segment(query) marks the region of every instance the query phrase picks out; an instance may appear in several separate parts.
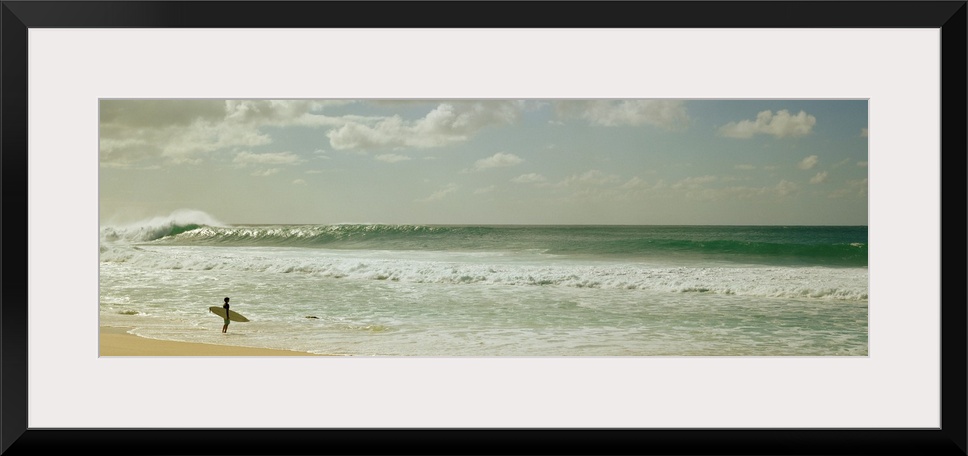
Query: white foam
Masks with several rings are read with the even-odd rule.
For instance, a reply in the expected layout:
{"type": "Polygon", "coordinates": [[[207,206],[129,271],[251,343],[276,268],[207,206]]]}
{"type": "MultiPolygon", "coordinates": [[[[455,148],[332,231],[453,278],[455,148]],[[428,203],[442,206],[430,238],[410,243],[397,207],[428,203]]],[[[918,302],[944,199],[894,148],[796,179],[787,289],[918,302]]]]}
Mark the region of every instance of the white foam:
{"type": "Polygon", "coordinates": [[[789,267],[771,266],[676,266],[599,260],[584,262],[531,252],[491,255],[448,252],[380,251],[356,251],[286,248],[244,247],[112,246],[102,247],[101,262],[125,262],[146,270],[228,270],[232,271],[289,274],[303,274],[326,278],[354,280],[382,280],[407,283],[428,283],[566,287],[577,288],[632,289],[678,293],[709,293],[746,296],[866,301],[868,297],[868,268],[789,267]]]}
{"type": "Polygon", "coordinates": [[[223,227],[228,226],[211,215],[202,211],[191,209],[179,209],[166,216],[153,217],[135,222],[122,224],[114,226],[103,226],[101,230],[101,244],[115,242],[142,242],[156,239],[171,231],[172,227],[193,225],[223,227]]]}

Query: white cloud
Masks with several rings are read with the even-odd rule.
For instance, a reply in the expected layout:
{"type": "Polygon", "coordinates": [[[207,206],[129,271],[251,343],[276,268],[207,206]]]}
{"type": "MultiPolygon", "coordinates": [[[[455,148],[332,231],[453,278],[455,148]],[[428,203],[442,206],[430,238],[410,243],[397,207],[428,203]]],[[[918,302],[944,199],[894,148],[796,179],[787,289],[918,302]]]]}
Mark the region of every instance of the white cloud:
{"type": "Polygon", "coordinates": [[[239,152],[234,159],[233,162],[240,165],[267,165],[294,164],[299,162],[299,157],[291,152],[263,153],[239,152]]]}
{"type": "Polygon", "coordinates": [[[458,190],[459,187],[455,183],[450,183],[440,189],[429,196],[425,198],[416,200],[418,202],[424,203],[442,200],[450,194],[458,190]]]}
{"type": "Polygon", "coordinates": [[[739,122],[732,122],[719,128],[719,135],[734,138],[750,138],[757,134],[767,134],[778,138],[789,137],[799,137],[809,134],[816,122],[816,118],[802,111],[796,115],[792,115],[786,110],[781,110],[774,114],[771,110],[759,112],[755,120],[743,120],[739,122]]]}
{"type": "Polygon", "coordinates": [[[329,131],[327,135],[333,148],[338,150],[355,149],[363,149],[375,147],[398,147],[407,145],[407,128],[400,117],[393,116],[387,118],[383,118],[370,125],[352,121],[347,122],[340,127],[329,131]]]}
{"type": "Polygon", "coordinates": [[[306,181],[302,179],[296,179],[291,183],[294,185],[306,185],[306,181]]]}
{"type": "Polygon", "coordinates": [[[375,157],[376,160],[385,162],[390,163],[395,163],[403,161],[411,160],[411,158],[407,156],[396,154],[383,154],[375,157]]]}
{"type": "Polygon", "coordinates": [[[483,128],[494,125],[509,124],[517,120],[523,107],[519,102],[511,101],[485,102],[458,102],[442,103],[421,119],[414,121],[406,121],[398,116],[350,121],[327,133],[332,147],[339,150],[355,149],[411,147],[424,148],[439,147],[467,140],[483,128]]]}
{"type": "Polygon", "coordinates": [[[175,163],[196,162],[209,153],[223,149],[237,147],[255,147],[271,143],[271,138],[255,129],[224,123],[210,123],[205,117],[189,125],[174,124],[154,126],[133,126],[122,123],[102,123],[100,127],[100,162],[105,163],[113,163],[123,165],[160,160],[175,163]]]}
{"type": "Polygon", "coordinates": [[[563,117],[578,117],[586,120],[593,125],[613,127],[618,126],[628,126],[651,125],[670,130],[681,130],[687,127],[690,119],[682,100],[664,100],[646,99],[644,100],[586,100],[564,101],[556,103],[556,112],[563,117]]]}
{"type": "Polygon", "coordinates": [[[671,187],[676,188],[685,188],[694,189],[702,187],[705,184],[711,183],[717,181],[718,178],[715,176],[707,175],[705,176],[695,177],[691,177],[683,179],[676,183],[671,187]]]}
{"type": "Polygon", "coordinates": [[[866,161],[861,161],[857,163],[857,166],[866,168],[867,166],[868,168],[868,161],[864,160],[866,161]]]}
{"type": "Polygon", "coordinates": [[[827,179],[828,175],[829,174],[825,171],[817,173],[814,177],[810,178],[810,183],[813,184],[817,184],[825,182],[827,179]]]}
{"type": "Polygon", "coordinates": [[[355,103],[350,100],[226,100],[225,105],[225,122],[259,128],[266,126],[282,127],[295,126],[314,127],[337,126],[345,122],[341,117],[323,115],[322,111],[329,106],[340,106],[355,103]]]}
{"type": "Polygon", "coordinates": [[[527,174],[524,174],[510,180],[515,183],[529,184],[533,184],[546,182],[547,179],[543,176],[539,174],[535,173],[531,173],[527,174]]]}
{"type": "Polygon", "coordinates": [[[225,105],[226,119],[243,123],[271,124],[286,123],[307,113],[310,108],[309,102],[292,100],[226,100],[225,105]]]}
{"type": "Polygon", "coordinates": [[[490,157],[476,161],[473,168],[478,171],[494,168],[509,167],[517,165],[525,161],[516,155],[500,152],[490,157]]]}
{"type": "Polygon", "coordinates": [[[590,170],[578,175],[573,175],[557,185],[562,186],[566,186],[575,184],[584,185],[594,185],[599,186],[617,182],[620,180],[618,176],[607,174],[599,170],[590,170]]]}
{"type": "Polygon", "coordinates": [[[252,176],[260,177],[264,177],[276,174],[281,170],[278,168],[271,168],[269,169],[261,170],[251,173],[252,176]]]}
{"type": "Polygon", "coordinates": [[[813,168],[818,163],[819,159],[817,155],[812,155],[805,158],[798,163],[797,167],[802,170],[808,170],[813,168]]]}
{"type": "Polygon", "coordinates": [[[755,166],[748,164],[740,164],[734,166],[734,169],[743,170],[755,170],[756,168],[755,166]]]}
{"type": "Polygon", "coordinates": [[[799,190],[799,186],[792,182],[784,180],[781,180],[778,184],[772,187],[759,187],[737,186],[718,189],[704,189],[704,193],[700,194],[708,200],[721,200],[729,198],[750,199],[760,197],[783,197],[792,194],[799,190]]]}
{"type": "Polygon", "coordinates": [[[637,176],[632,178],[628,181],[622,184],[622,188],[627,189],[635,189],[642,188],[646,187],[646,182],[638,177],[637,176]]]}
{"type": "Polygon", "coordinates": [[[497,188],[493,185],[487,187],[475,189],[473,193],[476,194],[484,194],[492,192],[497,188]]]}
{"type": "Polygon", "coordinates": [[[463,135],[472,134],[485,127],[492,125],[512,123],[518,118],[523,107],[517,102],[460,102],[442,103],[416,123],[416,131],[426,134],[463,135]]]}
{"type": "Polygon", "coordinates": [[[838,199],[853,196],[863,198],[867,198],[868,184],[868,179],[865,178],[861,180],[851,180],[847,181],[845,186],[829,194],[828,197],[832,199],[838,199]]]}
{"type": "Polygon", "coordinates": [[[327,104],[346,104],[346,101],[329,102],[297,100],[104,100],[100,104],[100,162],[123,166],[146,161],[162,161],[174,163],[197,163],[210,153],[233,148],[262,146],[272,143],[271,137],[260,129],[267,126],[285,126],[298,125],[314,127],[340,124],[340,119],[319,114],[327,104]]]}
{"type": "Polygon", "coordinates": [[[798,186],[795,183],[784,180],[780,180],[782,181],[774,187],[774,191],[780,196],[785,196],[795,192],[798,190],[798,186]]]}

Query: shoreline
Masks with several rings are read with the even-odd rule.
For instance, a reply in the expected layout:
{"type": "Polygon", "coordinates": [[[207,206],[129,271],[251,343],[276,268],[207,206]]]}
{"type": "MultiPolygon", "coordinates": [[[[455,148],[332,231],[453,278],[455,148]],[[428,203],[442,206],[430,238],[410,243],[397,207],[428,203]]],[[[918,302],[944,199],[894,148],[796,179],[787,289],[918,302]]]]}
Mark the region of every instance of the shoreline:
{"type": "Polygon", "coordinates": [[[199,356],[234,357],[319,356],[328,356],[304,352],[285,350],[199,343],[161,340],[151,339],[127,333],[132,328],[127,327],[99,326],[99,357],[127,357],[162,356],[195,357],[199,356]]]}

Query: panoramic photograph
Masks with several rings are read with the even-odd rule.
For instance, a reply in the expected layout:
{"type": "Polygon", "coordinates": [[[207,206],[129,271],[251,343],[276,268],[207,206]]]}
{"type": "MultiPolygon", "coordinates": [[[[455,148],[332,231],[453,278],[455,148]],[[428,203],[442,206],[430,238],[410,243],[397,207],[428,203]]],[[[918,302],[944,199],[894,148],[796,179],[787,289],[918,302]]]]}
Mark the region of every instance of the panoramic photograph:
{"type": "Polygon", "coordinates": [[[99,356],[602,357],[868,357],[868,103],[867,99],[103,99],[99,101],[99,356]]]}

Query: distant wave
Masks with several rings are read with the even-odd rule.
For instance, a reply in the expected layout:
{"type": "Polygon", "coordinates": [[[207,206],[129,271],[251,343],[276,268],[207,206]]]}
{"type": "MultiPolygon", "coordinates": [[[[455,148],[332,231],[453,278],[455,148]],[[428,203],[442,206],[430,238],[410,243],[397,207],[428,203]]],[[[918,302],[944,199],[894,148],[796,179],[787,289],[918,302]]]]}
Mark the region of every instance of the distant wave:
{"type": "Polygon", "coordinates": [[[336,225],[288,225],[224,227],[202,226],[168,235],[164,242],[169,244],[228,245],[250,246],[257,245],[273,246],[326,247],[343,246],[349,248],[371,246],[375,247],[419,249],[435,245],[442,249],[459,245],[476,246],[475,241],[483,240],[485,235],[494,230],[484,227],[455,227],[411,225],[355,224],[338,224],[336,225]]]}
{"type": "Polygon", "coordinates": [[[320,248],[350,250],[381,250],[511,252],[535,251],[553,255],[639,259],[674,258],[702,261],[792,265],[867,266],[867,227],[713,227],[693,226],[679,227],[657,226],[457,226],[389,224],[277,225],[227,225],[200,211],[181,211],[170,215],[120,227],[102,227],[101,244],[117,242],[175,245],[320,248]]]}
{"type": "Polygon", "coordinates": [[[204,227],[215,227],[228,226],[206,213],[198,210],[184,209],[175,211],[168,215],[151,218],[132,223],[123,224],[116,226],[102,226],[100,232],[100,239],[102,243],[125,242],[149,242],[177,235],[204,227]]]}
{"type": "Polygon", "coordinates": [[[866,264],[867,254],[867,243],[849,243],[845,242],[832,244],[796,242],[772,242],[736,240],[664,240],[631,241],[621,249],[615,249],[615,251],[645,251],[652,250],[674,252],[691,252],[709,255],[760,258],[777,258],[796,259],[808,263],[817,261],[859,265],[866,264]]]}

